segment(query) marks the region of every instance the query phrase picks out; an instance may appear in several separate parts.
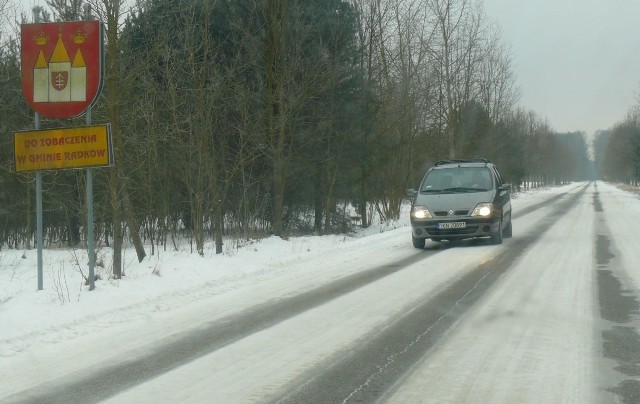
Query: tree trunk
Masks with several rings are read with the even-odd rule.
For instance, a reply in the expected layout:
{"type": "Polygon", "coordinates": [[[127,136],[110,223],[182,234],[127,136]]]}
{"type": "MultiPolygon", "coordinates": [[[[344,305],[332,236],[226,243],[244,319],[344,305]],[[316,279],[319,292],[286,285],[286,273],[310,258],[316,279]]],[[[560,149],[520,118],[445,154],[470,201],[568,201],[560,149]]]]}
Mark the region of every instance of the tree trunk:
{"type": "Polygon", "coordinates": [[[111,124],[112,139],[116,165],[110,168],[109,180],[111,203],[113,211],[113,274],[116,279],[120,279],[123,274],[122,268],[123,223],[122,218],[124,207],[124,218],[129,228],[131,237],[135,246],[139,261],[143,259],[146,254],[142,245],[138,229],[134,222],[134,216],[126,185],[124,171],[126,167],[126,160],[123,155],[120,125],[120,86],[123,78],[119,69],[119,62],[118,57],[121,51],[119,44],[118,30],[120,14],[121,0],[103,0],[104,11],[106,15],[107,47],[105,79],[105,85],[107,89],[107,105],[108,117],[111,124]],[[125,197],[121,202],[120,196],[125,197]]]}
{"type": "Polygon", "coordinates": [[[457,134],[456,133],[455,124],[451,118],[448,126],[449,138],[449,158],[451,159],[455,159],[456,157],[457,140],[456,138],[457,134]]]}
{"type": "Polygon", "coordinates": [[[110,167],[110,181],[109,181],[111,201],[112,213],[113,239],[113,256],[112,260],[113,270],[114,279],[121,279],[122,275],[122,241],[123,237],[122,232],[121,207],[118,195],[118,173],[116,167],[110,167]]]}
{"type": "Polygon", "coordinates": [[[215,240],[216,254],[221,254],[223,251],[223,216],[222,203],[219,199],[214,204],[214,234],[215,240]]]}
{"type": "Polygon", "coordinates": [[[120,79],[118,69],[119,42],[118,31],[120,0],[104,0],[103,4],[105,8],[107,38],[105,82],[107,89],[107,103],[108,117],[111,124],[112,139],[116,165],[110,168],[109,180],[113,225],[113,274],[116,280],[122,278],[122,247],[123,237],[119,171],[118,164],[123,164],[121,157],[119,122],[120,115],[119,110],[119,83],[120,79]]]}
{"type": "Polygon", "coordinates": [[[321,232],[322,230],[322,226],[324,210],[323,204],[325,200],[323,196],[323,170],[322,166],[320,162],[316,162],[315,182],[314,191],[314,231],[321,232]]]}
{"type": "Polygon", "coordinates": [[[284,192],[285,186],[284,173],[282,167],[283,164],[281,156],[274,158],[273,187],[274,196],[273,199],[273,234],[280,237],[284,236],[283,212],[284,200],[284,192]]]}
{"type": "Polygon", "coordinates": [[[284,88],[285,72],[285,31],[287,2],[283,0],[269,0],[266,5],[265,15],[267,23],[267,42],[265,50],[265,63],[267,84],[267,136],[270,140],[273,168],[273,212],[272,225],[274,236],[284,236],[283,214],[285,183],[285,176],[284,165],[286,141],[286,121],[284,88]]]}
{"type": "Polygon", "coordinates": [[[123,202],[124,200],[125,219],[129,232],[131,239],[136,251],[138,262],[142,262],[145,257],[146,257],[146,253],[139,232],[139,227],[135,219],[135,215],[130,200],[128,192],[125,187],[123,202]]]}

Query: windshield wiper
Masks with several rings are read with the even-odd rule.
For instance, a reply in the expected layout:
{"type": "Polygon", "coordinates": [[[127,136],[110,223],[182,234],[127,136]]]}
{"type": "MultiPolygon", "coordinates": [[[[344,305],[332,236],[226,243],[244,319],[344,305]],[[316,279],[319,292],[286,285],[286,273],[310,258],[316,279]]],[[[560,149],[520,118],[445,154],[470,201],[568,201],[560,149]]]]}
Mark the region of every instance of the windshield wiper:
{"type": "Polygon", "coordinates": [[[455,187],[453,188],[447,188],[440,191],[445,192],[455,192],[460,193],[479,192],[485,192],[488,190],[480,188],[464,187],[455,187]]]}
{"type": "Polygon", "coordinates": [[[458,187],[451,187],[453,188],[448,188],[442,189],[442,192],[446,192],[451,193],[451,192],[456,193],[461,192],[465,192],[464,189],[466,188],[458,187]]]}

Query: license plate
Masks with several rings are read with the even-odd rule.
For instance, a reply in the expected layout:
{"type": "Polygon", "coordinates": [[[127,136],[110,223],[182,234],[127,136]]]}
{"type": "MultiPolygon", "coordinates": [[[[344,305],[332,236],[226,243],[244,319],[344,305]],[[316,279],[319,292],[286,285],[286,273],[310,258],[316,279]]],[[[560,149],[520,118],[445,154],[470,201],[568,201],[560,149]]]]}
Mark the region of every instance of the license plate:
{"type": "Polygon", "coordinates": [[[440,229],[459,229],[466,228],[466,222],[446,222],[444,223],[438,223],[437,228],[440,229]]]}

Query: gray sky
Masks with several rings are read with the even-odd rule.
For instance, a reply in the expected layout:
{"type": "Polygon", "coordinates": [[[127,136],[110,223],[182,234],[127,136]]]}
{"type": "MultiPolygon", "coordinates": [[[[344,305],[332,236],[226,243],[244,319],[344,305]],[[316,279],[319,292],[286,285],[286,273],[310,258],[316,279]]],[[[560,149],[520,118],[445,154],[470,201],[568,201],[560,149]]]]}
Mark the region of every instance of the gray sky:
{"type": "Polygon", "coordinates": [[[511,46],[517,83],[521,91],[520,106],[533,111],[548,119],[553,129],[560,132],[582,130],[590,134],[599,129],[608,129],[623,119],[628,109],[636,103],[636,94],[640,88],[640,0],[484,0],[485,9],[489,18],[497,22],[502,31],[504,40],[511,46]]]}

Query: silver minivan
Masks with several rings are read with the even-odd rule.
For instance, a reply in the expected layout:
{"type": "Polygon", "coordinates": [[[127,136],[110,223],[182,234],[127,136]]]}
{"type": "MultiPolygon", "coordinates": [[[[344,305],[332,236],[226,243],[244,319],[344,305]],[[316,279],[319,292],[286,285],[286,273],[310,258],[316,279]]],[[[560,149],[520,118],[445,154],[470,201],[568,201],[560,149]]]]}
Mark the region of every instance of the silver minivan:
{"type": "Polygon", "coordinates": [[[505,183],[494,164],[485,159],[466,159],[464,160],[446,160],[437,162],[424,176],[418,190],[410,189],[406,192],[412,200],[410,218],[412,229],[412,240],[414,248],[424,248],[426,239],[437,241],[483,237],[489,237],[492,244],[501,244],[503,239],[512,236],[510,185],[505,183]]]}

